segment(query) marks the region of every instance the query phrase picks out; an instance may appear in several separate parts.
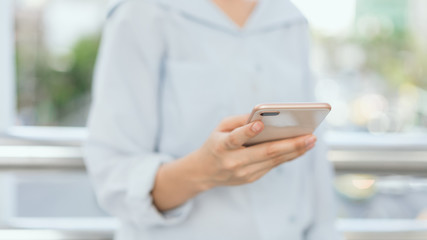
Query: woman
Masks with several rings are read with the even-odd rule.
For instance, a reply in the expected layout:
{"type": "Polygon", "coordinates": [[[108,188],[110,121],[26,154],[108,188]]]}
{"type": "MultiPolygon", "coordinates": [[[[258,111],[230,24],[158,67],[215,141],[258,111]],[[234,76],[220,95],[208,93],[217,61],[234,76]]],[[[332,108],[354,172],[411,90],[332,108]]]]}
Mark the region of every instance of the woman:
{"type": "Polygon", "coordinates": [[[330,167],[315,145],[316,139],[313,135],[242,148],[243,143],[263,130],[263,123],[244,124],[249,115],[238,115],[249,112],[257,103],[280,102],[305,102],[313,100],[313,84],[310,80],[308,64],[308,25],[300,12],[287,0],[263,0],[258,2],[242,0],[134,0],[117,3],[109,14],[96,69],[94,99],[89,125],[90,134],[86,148],[86,162],[101,206],[122,222],[116,239],[243,239],[247,240],[256,239],[338,239],[333,225],[334,217],[330,167]]]}

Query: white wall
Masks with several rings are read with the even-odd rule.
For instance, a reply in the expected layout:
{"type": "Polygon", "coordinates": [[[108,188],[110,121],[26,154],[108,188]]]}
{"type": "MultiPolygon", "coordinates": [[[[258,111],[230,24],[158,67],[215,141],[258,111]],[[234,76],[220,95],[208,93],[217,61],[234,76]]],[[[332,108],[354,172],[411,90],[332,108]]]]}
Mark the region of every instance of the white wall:
{"type": "Polygon", "coordinates": [[[13,30],[14,32],[13,23],[13,0],[0,0],[0,132],[2,132],[13,123],[15,107],[14,63],[14,55],[13,30]]]}

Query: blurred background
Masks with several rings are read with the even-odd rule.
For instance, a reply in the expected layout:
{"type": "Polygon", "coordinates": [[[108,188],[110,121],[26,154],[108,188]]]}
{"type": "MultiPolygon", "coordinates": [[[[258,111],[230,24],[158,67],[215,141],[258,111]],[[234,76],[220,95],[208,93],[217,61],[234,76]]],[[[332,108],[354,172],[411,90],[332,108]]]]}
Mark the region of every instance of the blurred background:
{"type": "MultiPolygon", "coordinates": [[[[293,0],[308,19],[312,29],[312,69],[317,82],[316,93],[319,100],[331,103],[333,110],[328,119],[329,128],[326,138],[330,149],[328,155],[336,170],[335,186],[339,217],[337,227],[350,239],[427,239],[427,0],[293,0]]],[[[0,51],[3,55],[0,61],[0,131],[0,183],[0,239],[107,239],[111,239],[116,223],[98,207],[84,171],[80,146],[85,136],[84,127],[90,105],[91,79],[102,28],[107,11],[108,0],[3,0],[0,4],[0,51]],[[31,234],[31,238],[19,235],[23,231],[31,234]]]]}

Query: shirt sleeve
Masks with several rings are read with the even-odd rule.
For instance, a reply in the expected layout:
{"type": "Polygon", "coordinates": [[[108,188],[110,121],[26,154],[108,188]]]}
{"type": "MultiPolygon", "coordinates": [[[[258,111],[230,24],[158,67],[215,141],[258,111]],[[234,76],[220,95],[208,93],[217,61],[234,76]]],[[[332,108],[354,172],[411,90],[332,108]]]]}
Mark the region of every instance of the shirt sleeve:
{"type": "Polygon", "coordinates": [[[153,4],[142,1],[123,1],[119,6],[115,6],[107,21],[98,57],[94,80],[94,98],[88,124],[89,135],[84,148],[86,166],[94,186],[99,203],[107,212],[123,221],[144,227],[175,224],[184,220],[190,212],[191,206],[191,200],[177,208],[167,212],[159,212],[153,204],[151,193],[158,168],[163,163],[174,160],[172,156],[157,151],[157,144],[160,126],[160,95],[162,59],[165,54],[164,40],[162,30],[162,9],[153,4]]]}

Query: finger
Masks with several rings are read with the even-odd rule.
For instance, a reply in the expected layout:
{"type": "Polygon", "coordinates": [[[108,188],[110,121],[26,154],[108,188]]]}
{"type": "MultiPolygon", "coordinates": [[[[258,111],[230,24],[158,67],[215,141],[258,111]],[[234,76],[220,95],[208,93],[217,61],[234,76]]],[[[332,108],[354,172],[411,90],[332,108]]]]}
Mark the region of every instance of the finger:
{"type": "Polygon", "coordinates": [[[229,133],[230,134],[227,134],[224,141],[226,149],[232,150],[241,148],[248,140],[254,137],[260,133],[263,129],[264,128],[264,124],[260,121],[256,121],[249,124],[236,128],[229,133]]]}
{"type": "Polygon", "coordinates": [[[259,171],[268,170],[276,167],[284,163],[291,161],[300,157],[306,153],[308,151],[314,146],[314,145],[315,144],[311,145],[307,148],[303,150],[299,151],[295,151],[288,153],[269,159],[263,161],[253,162],[247,165],[246,166],[245,168],[247,172],[254,173],[259,171]]]}
{"type": "Polygon", "coordinates": [[[305,150],[300,152],[296,151],[271,159],[259,162],[256,162],[246,166],[243,166],[243,168],[239,169],[237,173],[236,173],[238,177],[235,182],[230,182],[230,185],[239,185],[244,183],[248,183],[256,181],[272,169],[282,164],[293,160],[303,155],[308,151],[313,148],[315,144],[311,143],[305,150]]]}
{"type": "Polygon", "coordinates": [[[247,148],[248,154],[252,158],[248,161],[255,162],[260,161],[264,161],[269,159],[273,159],[282,155],[288,154],[293,152],[302,153],[312,148],[317,139],[314,135],[306,135],[303,136],[287,139],[270,142],[260,144],[252,146],[247,148]]]}
{"type": "Polygon", "coordinates": [[[249,116],[249,114],[242,114],[244,115],[229,116],[231,117],[224,118],[218,126],[217,129],[220,131],[225,132],[229,132],[233,130],[246,124],[248,120],[249,116]]]}

